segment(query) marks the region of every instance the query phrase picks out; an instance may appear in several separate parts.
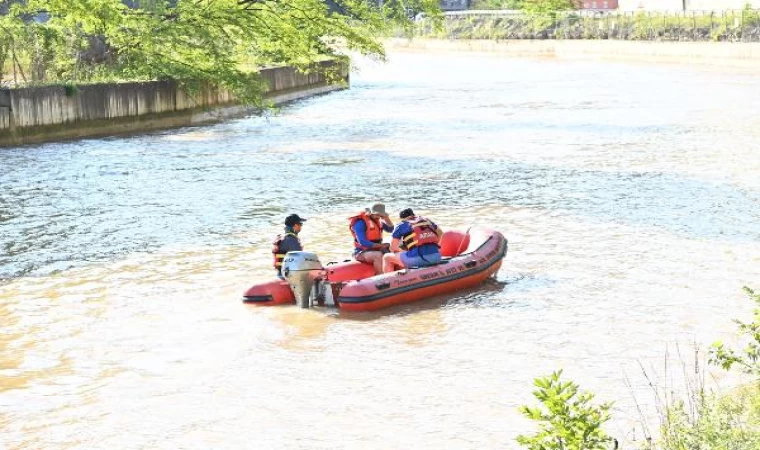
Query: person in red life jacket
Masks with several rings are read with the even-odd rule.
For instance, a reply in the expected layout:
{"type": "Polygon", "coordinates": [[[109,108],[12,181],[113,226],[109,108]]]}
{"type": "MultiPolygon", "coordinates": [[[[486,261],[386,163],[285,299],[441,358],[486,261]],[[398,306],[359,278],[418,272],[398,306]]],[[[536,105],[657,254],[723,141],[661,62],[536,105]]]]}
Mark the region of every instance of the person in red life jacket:
{"type": "Polygon", "coordinates": [[[383,258],[383,254],[389,252],[389,244],[382,243],[382,231],[391,232],[394,225],[385,209],[385,205],[379,203],[374,205],[357,215],[349,218],[350,223],[349,228],[353,236],[355,249],[353,255],[354,259],[361,262],[374,265],[376,274],[382,273],[383,258]]]}
{"type": "Polygon", "coordinates": [[[291,214],[285,218],[285,230],[283,234],[278,234],[273,242],[272,252],[274,257],[274,268],[279,278],[283,279],[281,272],[282,263],[286,254],[291,251],[302,251],[303,248],[297,234],[301,231],[303,223],[307,220],[300,217],[296,214],[291,214]]]}
{"type": "Polygon", "coordinates": [[[410,207],[400,212],[401,223],[396,226],[392,233],[392,241],[390,247],[391,253],[385,254],[383,258],[383,266],[384,272],[392,272],[402,265],[407,268],[412,267],[423,267],[438,264],[441,260],[439,242],[443,232],[435,223],[423,217],[416,216],[410,207]]]}

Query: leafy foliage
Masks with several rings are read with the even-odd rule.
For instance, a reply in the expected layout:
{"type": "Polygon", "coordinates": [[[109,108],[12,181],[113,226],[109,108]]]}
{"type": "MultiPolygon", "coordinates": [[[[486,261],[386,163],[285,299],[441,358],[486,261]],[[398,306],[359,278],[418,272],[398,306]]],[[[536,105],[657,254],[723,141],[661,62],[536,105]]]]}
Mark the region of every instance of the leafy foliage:
{"type": "Polygon", "coordinates": [[[612,404],[592,405],[594,395],[587,392],[579,392],[579,386],[571,381],[565,382],[560,380],[562,370],[553,372],[549,377],[537,378],[533,383],[538,389],[532,393],[541,403],[544,408],[521,406],[520,411],[529,418],[539,422],[539,431],[533,436],[520,435],[516,438],[520,444],[531,450],[604,450],[614,440],[601,429],[602,425],[610,419],[609,410],[612,404]]]}
{"type": "MultiPolygon", "coordinates": [[[[685,397],[675,397],[667,394],[673,389],[666,387],[664,395],[657,395],[660,420],[659,437],[650,439],[646,450],[709,450],[713,449],[736,450],[760,449],[760,385],[757,381],[728,392],[716,394],[704,388],[705,371],[700,372],[694,370],[695,379],[687,379],[688,393],[685,397]]],[[[710,353],[710,362],[728,370],[737,365],[745,373],[755,377],[760,376],[760,363],[758,359],[760,348],[760,308],[755,308],[753,322],[749,323],[738,321],[740,333],[749,337],[749,344],[740,352],[727,348],[721,343],[714,343],[710,353]]],[[[749,288],[744,288],[750,297],[760,306],[760,295],[749,288]]]]}
{"type": "Polygon", "coordinates": [[[516,10],[521,8],[522,4],[522,0],[475,0],[472,4],[472,9],[479,10],[516,10]]]}
{"type": "Polygon", "coordinates": [[[521,9],[525,10],[526,12],[538,14],[545,14],[560,11],[564,11],[577,9],[578,7],[574,0],[522,0],[521,9]]]}
{"type": "Polygon", "coordinates": [[[27,82],[173,79],[188,82],[210,82],[230,90],[244,102],[260,101],[262,87],[255,68],[274,65],[292,65],[305,72],[316,70],[316,63],[327,58],[343,57],[350,51],[384,58],[384,50],[378,38],[386,31],[400,27],[408,31],[412,29],[409,10],[425,11],[428,17],[440,17],[436,0],[394,0],[378,3],[361,0],[130,0],[28,0],[10,6],[8,14],[0,16],[0,63],[11,64],[15,77],[27,82]]]}
{"type": "Polygon", "coordinates": [[[736,320],[740,334],[748,338],[748,341],[745,348],[740,352],[727,347],[721,342],[714,343],[710,352],[710,362],[720,366],[727,370],[731,369],[734,365],[738,365],[745,374],[760,378],[760,292],[757,292],[745,286],[745,290],[751,299],[755,302],[754,317],[752,322],[748,323],[736,320]]]}
{"type": "Polygon", "coordinates": [[[473,9],[496,10],[524,10],[524,12],[541,14],[559,11],[573,10],[578,9],[577,3],[573,0],[476,0],[473,4],[473,9]]]}
{"type": "MultiPolygon", "coordinates": [[[[575,11],[556,11],[544,13],[532,13],[526,12],[503,14],[474,14],[446,16],[445,21],[439,26],[433,26],[423,20],[418,22],[417,36],[450,39],[608,39],[664,41],[731,41],[760,42],[760,11],[734,10],[711,14],[698,14],[691,12],[620,12],[615,14],[593,15],[579,14],[575,11]]],[[[503,0],[483,0],[479,6],[493,2],[500,5],[503,0]]]]}
{"type": "Polygon", "coordinates": [[[734,450],[746,450],[760,448],[760,391],[756,385],[747,385],[734,392],[720,396],[700,392],[697,403],[690,406],[682,400],[673,402],[667,407],[660,431],[660,437],[655,448],[663,450],[717,449],[734,450]]]}

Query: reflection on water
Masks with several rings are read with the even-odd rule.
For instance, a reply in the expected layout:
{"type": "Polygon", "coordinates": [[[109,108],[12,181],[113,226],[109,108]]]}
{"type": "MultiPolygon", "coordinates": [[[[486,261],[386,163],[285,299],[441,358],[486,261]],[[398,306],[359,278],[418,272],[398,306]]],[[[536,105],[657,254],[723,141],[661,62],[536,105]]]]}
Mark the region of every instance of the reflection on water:
{"type": "Polygon", "coordinates": [[[559,368],[603,399],[618,402],[611,432],[629,441],[638,416],[629,391],[637,392],[645,410],[652,411],[638,366],[660,363],[667,346],[731,339],[732,317],[745,317],[751,307],[740,288],[760,281],[760,162],[758,158],[760,80],[752,75],[699,72],[685,67],[516,60],[479,56],[398,54],[386,66],[366,62],[350,90],[291,104],[281,115],[126,138],[101,139],[0,150],[0,425],[7,448],[251,448],[401,448],[514,448],[514,436],[527,428],[515,407],[530,400],[531,380],[559,368]],[[509,237],[509,253],[498,276],[476,289],[370,314],[244,306],[239,295],[252,283],[271,278],[271,240],[290,211],[308,217],[301,239],[326,262],[350,257],[347,216],[380,199],[394,212],[409,206],[447,228],[492,225],[509,237]]]}

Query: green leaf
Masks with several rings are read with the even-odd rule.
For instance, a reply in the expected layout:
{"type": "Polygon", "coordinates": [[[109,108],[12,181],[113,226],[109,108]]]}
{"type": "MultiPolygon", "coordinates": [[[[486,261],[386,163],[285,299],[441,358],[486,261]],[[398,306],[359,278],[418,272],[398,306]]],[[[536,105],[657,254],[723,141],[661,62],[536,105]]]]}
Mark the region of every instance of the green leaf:
{"type": "Polygon", "coordinates": [[[537,400],[541,403],[541,407],[520,406],[519,410],[523,415],[539,423],[539,431],[532,435],[520,435],[517,439],[518,443],[531,450],[605,450],[605,445],[613,440],[600,427],[609,420],[609,411],[612,403],[605,403],[597,406],[590,403],[594,397],[592,393],[580,392],[578,385],[571,381],[562,382],[560,378],[562,371],[556,371],[549,376],[535,379],[533,384],[541,388],[533,393],[537,400]]]}

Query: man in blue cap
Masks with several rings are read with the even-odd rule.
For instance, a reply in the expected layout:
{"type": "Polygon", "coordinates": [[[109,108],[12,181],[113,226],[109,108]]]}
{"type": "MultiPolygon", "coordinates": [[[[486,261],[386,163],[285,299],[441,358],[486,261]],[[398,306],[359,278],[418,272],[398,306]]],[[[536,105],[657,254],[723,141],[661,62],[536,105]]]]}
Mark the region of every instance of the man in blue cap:
{"type": "Polygon", "coordinates": [[[301,231],[303,223],[307,220],[295,214],[291,214],[285,218],[285,230],[284,234],[278,234],[273,243],[272,252],[274,256],[274,266],[278,277],[283,278],[280,273],[283,261],[286,254],[291,251],[302,251],[303,248],[297,234],[301,231]]]}

